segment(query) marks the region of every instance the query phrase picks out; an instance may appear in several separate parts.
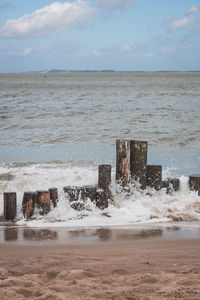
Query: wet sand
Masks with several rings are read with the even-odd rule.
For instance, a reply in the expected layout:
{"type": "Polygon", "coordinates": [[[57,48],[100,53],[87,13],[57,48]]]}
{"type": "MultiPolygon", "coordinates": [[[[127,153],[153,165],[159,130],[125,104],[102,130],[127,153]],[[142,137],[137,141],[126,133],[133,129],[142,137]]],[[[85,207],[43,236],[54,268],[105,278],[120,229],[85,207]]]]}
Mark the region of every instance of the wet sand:
{"type": "Polygon", "coordinates": [[[172,238],[164,239],[159,235],[148,235],[150,236],[130,239],[123,238],[114,240],[110,239],[88,243],[83,243],[48,245],[33,245],[10,243],[8,242],[0,244],[0,300],[15,299],[30,299],[49,300],[66,299],[122,299],[133,300],[146,299],[177,299],[200,300],[200,239],[188,239],[182,238],[176,239],[172,238]]]}

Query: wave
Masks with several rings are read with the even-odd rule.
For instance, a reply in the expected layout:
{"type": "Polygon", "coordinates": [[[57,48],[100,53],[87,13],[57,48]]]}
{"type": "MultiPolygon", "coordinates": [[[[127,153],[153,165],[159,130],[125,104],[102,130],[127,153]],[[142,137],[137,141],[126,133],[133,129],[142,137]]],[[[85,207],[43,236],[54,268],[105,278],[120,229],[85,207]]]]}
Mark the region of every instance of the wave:
{"type": "MultiPolygon", "coordinates": [[[[200,220],[200,202],[197,192],[190,192],[188,185],[188,176],[180,176],[180,191],[167,195],[165,189],[158,191],[148,188],[143,192],[134,185],[130,185],[128,190],[122,190],[120,186],[115,183],[115,171],[113,168],[112,178],[112,182],[110,187],[113,197],[106,209],[102,210],[98,209],[93,202],[88,199],[85,206],[85,210],[77,211],[70,207],[70,204],[63,191],[63,187],[73,185],[80,186],[97,184],[98,178],[97,166],[72,166],[68,163],[55,163],[48,164],[13,164],[0,166],[0,193],[2,194],[0,204],[0,213],[3,214],[3,192],[8,191],[13,191],[17,192],[17,225],[21,226],[36,227],[59,227],[64,226],[71,227],[94,226],[133,226],[134,224],[171,221],[189,221],[200,220]],[[48,189],[52,187],[57,187],[59,194],[58,206],[54,208],[45,216],[41,216],[37,210],[31,220],[25,220],[21,211],[22,198],[25,191],[34,191],[42,189],[48,189]]],[[[163,172],[163,179],[173,175],[173,170],[166,168],[163,172]]]]}

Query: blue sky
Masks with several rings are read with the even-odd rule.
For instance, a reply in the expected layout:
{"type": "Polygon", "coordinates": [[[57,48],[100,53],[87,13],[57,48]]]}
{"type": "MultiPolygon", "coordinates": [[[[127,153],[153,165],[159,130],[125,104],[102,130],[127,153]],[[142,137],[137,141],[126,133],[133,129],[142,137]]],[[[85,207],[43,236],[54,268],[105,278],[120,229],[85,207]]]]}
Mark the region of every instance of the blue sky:
{"type": "Polygon", "coordinates": [[[95,69],[99,70],[106,69],[137,71],[178,70],[183,71],[200,70],[200,0],[87,0],[60,1],[42,0],[31,1],[23,0],[16,0],[8,1],[0,0],[0,72],[21,72],[33,70],[61,69],[72,70],[95,69]]]}

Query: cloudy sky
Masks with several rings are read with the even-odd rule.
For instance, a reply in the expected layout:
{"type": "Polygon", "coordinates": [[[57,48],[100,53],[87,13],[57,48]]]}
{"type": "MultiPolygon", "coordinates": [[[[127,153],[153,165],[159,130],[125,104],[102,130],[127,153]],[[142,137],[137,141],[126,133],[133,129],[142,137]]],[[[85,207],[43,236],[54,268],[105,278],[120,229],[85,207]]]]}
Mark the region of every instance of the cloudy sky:
{"type": "Polygon", "coordinates": [[[200,70],[200,0],[73,0],[63,1],[41,0],[30,1],[24,0],[0,0],[0,72],[17,72],[52,69],[65,69],[72,70],[95,69],[99,70],[106,69],[135,71],[142,70],[146,71],[165,70],[200,70]]]}

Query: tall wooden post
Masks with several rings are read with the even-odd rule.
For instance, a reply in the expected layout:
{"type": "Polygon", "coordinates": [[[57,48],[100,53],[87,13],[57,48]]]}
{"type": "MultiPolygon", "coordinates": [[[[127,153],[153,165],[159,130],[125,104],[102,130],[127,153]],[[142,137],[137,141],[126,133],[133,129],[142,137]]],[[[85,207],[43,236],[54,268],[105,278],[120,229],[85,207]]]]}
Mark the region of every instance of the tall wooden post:
{"type": "Polygon", "coordinates": [[[130,164],[130,142],[129,140],[125,140],[120,139],[116,140],[116,180],[120,182],[122,186],[125,186],[129,184],[131,179],[130,164]]]}
{"type": "Polygon", "coordinates": [[[58,189],[56,188],[51,188],[49,189],[50,195],[50,199],[54,207],[58,206],[57,205],[58,199],[58,189]]]}
{"type": "Polygon", "coordinates": [[[4,218],[7,220],[14,220],[16,216],[16,210],[17,200],[17,196],[15,192],[4,192],[4,218]]]}
{"type": "Polygon", "coordinates": [[[123,140],[117,140],[116,143],[116,180],[119,180],[123,187],[130,183],[131,179],[136,180],[134,181],[139,181],[142,189],[146,189],[146,175],[147,155],[148,143],[145,141],[123,140]]]}
{"type": "Polygon", "coordinates": [[[50,192],[45,190],[39,190],[38,192],[37,190],[38,198],[38,206],[41,210],[40,214],[47,214],[50,210],[50,192]]]}
{"type": "Polygon", "coordinates": [[[108,200],[111,199],[111,193],[109,189],[109,186],[111,182],[111,165],[99,165],[98,180],[98,187],[96,195],[96,206],[101,209],[108,207],[108,200]]]}
{"type": "Polygon", "coordinates": [[[135,181],[139,181],[140,184],[142,189],[145,189],[146,187],[146,175],[147,157],[148,143],[145,141],[130,141],[130,166],[131,178],[135,180],[135,181]]]}
{"type": "Polygon", "coordinates": [[[159,190],[161,189],[162,185],[162,166],[160,165],[147,165],[146,172],[146,183],[149,187],[153,188],[158,191],[159,190]]]}
{"type": "Polygon", "coordinates": [[[108,189],[111,182],[111,165],[99,165],[98,180],[98,187],[104,189],[108,189]]]}
{"type": "Polygon", "coordinates": [[[35,192],[24,192],[23,200],[22,205],[22,210],[24,217],[30,218],[33,215],[34,211],[35,204],[37,203],[37,198],[38,194],[35,192]]]}

